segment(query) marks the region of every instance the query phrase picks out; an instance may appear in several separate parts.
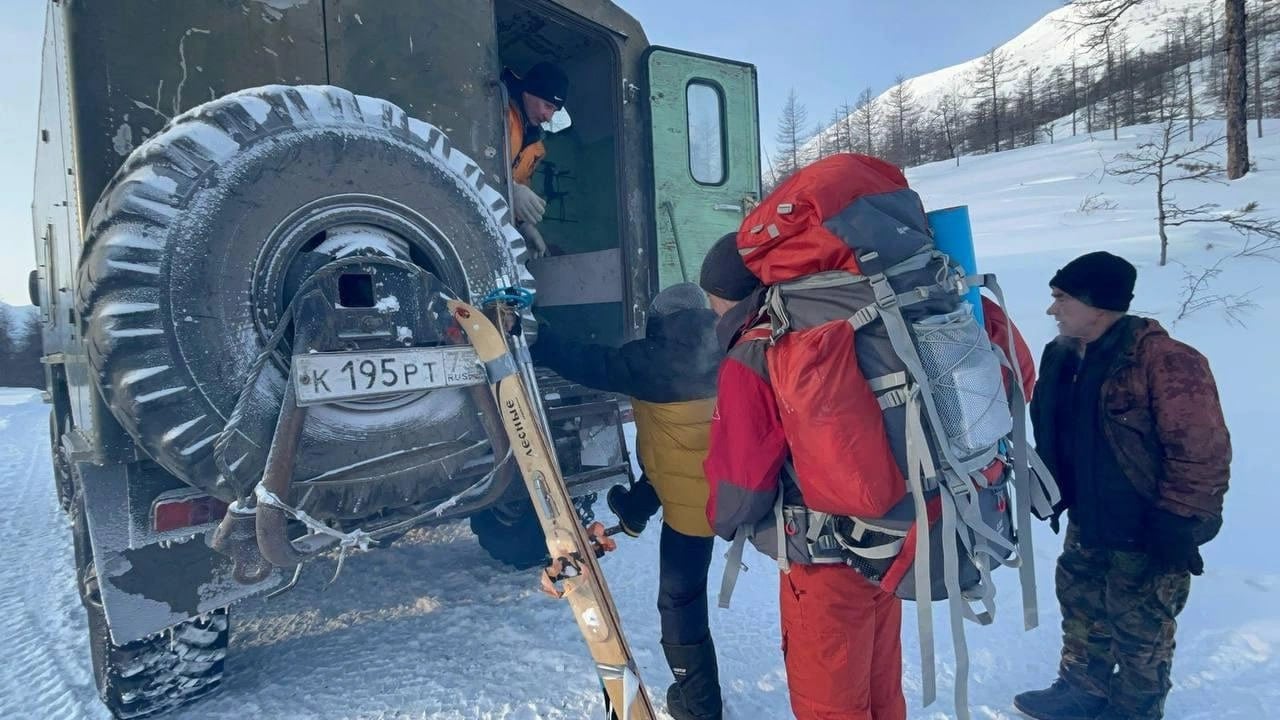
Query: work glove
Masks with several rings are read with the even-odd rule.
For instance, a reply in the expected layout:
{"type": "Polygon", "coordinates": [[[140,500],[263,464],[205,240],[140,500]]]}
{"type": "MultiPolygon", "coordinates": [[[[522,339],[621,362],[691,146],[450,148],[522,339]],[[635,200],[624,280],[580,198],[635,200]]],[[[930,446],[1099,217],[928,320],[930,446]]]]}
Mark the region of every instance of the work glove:
{"type": "Polygon", "coordinates": [[[543,217],[546,205],[545,201],[540,197],[528,186],[521,183],[513,183],[512,206],[517,223],[539,223],[543,217]]]}
{"type": "Polygon", "coordinates": [[[1061,523],[1063,514],[1067,511],[1069,502],[1066,498],[1062,498],[1048,510],[1048,514],[1041,514],[1041,512],[1033,509],[1033,513],[1036,518],[1047,521],[1051,529],[1054,534],[1059,534],[1061,529],[1061,523]]]}
{"type": "Polygon", "coordinates": [[[1061,525],[1060,527],[1061,517],[1065,511],[1065,508],[1060,508],[1056,507],[1048,520],[1051,531],[1056,535],[1060,533],[1061,525]]]}
{"type": "Polygon", "coordinates": [[[523,222],[516,225],[517,229],[521,234],[525,240],[529,259],[536,259],[544,257],[548,254],[548,249],[545,241],[534,224],[523,222]]]}
{"type": "Polygon", "coordinates": [[[1194,537],[1194,532],[1199,521],[1195,518],[1184,517],[1164,510],[1154,510],[1148,519],[1147,552],[1153,566],[1163,572],[1189,572],[1193,575],[1202,575],[1204,571],[1204,564],[1194,537]]]}

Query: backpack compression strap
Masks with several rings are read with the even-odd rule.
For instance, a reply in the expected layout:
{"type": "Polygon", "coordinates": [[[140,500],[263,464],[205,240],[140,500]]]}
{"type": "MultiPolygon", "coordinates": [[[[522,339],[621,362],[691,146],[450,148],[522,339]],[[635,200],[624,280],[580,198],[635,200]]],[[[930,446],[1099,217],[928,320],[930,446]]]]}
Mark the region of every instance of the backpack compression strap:
{"type": "MultiPolygon", "coordinates": [[[[933,635],[931,555],[928,513],[925,497],[925,482],[937,483],[937,473],[920,420],[919,387],[913,385],[907,406],[906,427],[906,450],[908,469],[908,489],[913,498],[915,517],[916,544],[913,570],[917,599],[917,623],[919,636],[923,703],[926,707],[936,701],[936,670],[935,647],[933,635]]],[[[961,669],[967,669],[967,658],[961,666],[963,655],[961,647],[957,645],[957,690],[963,686],[961,669]]],[[[953,629],[957,622],[957,618],[952,617],[953,629]]],[[[961,707],[957,694],[957,710],[961,707]]]]}
{"type": "Polygon", "coordinates": [[[1010,325],[1002,360],[1007,363],[1012,372],[1012,413],[1014,422],[1013,445],[1015,492],[1018,498],[1016,535],[1022,560],[1020,575],[1025,630],[1031,630],[1038,626],[1038,607],[1035,590],[1033,530],[1031,517],[1033,505],[1040,516],[1046,517],[1052,514],[1052,508],[1061,500],[1059,490],[1051,475],[1028,441],[1026,422],[1026,401],[1021,382],[1021,368],[1015,345],[1015,336],[1002,291],[994,275],[982,274],[969,277],[966,283],[971,287],[985,287],[991,290],[1010,325]],[[1032,483],[1033,468],[1037,479],[1032,483]]]}
{"type": "MultiPolygon", "coordinates": [[[[978,489],[970,473],[980,471],[992,458],[980,457],[965,463],[956,457],[947,438],[937,436],[937,446],[945,462],[944,469],[924,467],[924,478],[917,477],[920,488],[908,488],[922,499],[925,482],[932,480],[937,483],[942,501],[942,539],[944,584],[947,590],[952,633],[956,656],[955,709],[959,720],[968,720],[968,657],[963,625],[965,618],[981,625],[993,622],[994,587],[986,573],[986,559],[976,555],[997,556],[982,545],[984,540],[1007,551],[1013,557],[1005,564],[1014,564],[1020,561],[1015,547],[986,524],[977,503],[978,489]],[[975,612],[961,592],[959,577],[960,542],[964,543],[967,557],[983,575],[980,595],[974,599],[985,606],[981,614],[975,612]],[[969,532],[960,533],[961,525],[979,539],[971,541],[969,532]]],[[[900,301],[884,274],[868,275],[879,312],[894,350],[915,382],[908,408],[908,441],[922,448],[917,461],[908,456],[908,468],[923,462],[933,465],[923,418],[929,417],[929,425],[936,437],[942,425],[932,395],[930,380],[917,353],[900,301]]],[[[936,697],[932,639],[932,618],[928,600],[917,604],[921,638],[922,671],[926,705],[936,697]]],[[[931,593],[927,545],[921,542],[917,547],[916,579],[918,592],[931,593]]],[[[917,508],[918,532],[927,538],[927,509],[917,508]]]]}

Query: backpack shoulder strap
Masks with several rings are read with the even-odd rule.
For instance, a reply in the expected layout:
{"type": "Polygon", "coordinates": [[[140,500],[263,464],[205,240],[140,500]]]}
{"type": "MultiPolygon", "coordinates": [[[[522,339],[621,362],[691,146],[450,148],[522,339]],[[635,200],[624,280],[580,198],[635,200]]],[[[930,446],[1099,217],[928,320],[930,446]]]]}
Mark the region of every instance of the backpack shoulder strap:
{"type": "MultiPolygon", "coordinates": [[[[726,565],[723,573],[718,601],[718,606],[726,609],[730,607],[731,597],[736,585],[740,572],[748,569],[742,558],[746,543],[755,535],[755,526],[751,524],[742,524],[737,530],[726,554],[726,565]]],[[[789,573],[790,565],[787,555],[787,541],[783,507],[783,493],[780,487],[775,498],[773,510],[778,557],[777,564],[780,571],[789,573]]]]}

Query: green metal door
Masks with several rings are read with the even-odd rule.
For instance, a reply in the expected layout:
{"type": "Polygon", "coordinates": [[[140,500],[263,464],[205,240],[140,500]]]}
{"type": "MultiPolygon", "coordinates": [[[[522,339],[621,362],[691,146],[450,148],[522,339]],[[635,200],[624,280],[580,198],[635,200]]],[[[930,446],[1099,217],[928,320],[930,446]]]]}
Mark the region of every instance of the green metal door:
{"type": "Polygon", "coordinates": [[[657,236],[659,289],[684,281],[697,281],[701,261],[711,244],[722,235],[737,229],[746,213],[760,197],[759,132],[755,66],[658,47],[650,49],[647,62],[657,236]]]}

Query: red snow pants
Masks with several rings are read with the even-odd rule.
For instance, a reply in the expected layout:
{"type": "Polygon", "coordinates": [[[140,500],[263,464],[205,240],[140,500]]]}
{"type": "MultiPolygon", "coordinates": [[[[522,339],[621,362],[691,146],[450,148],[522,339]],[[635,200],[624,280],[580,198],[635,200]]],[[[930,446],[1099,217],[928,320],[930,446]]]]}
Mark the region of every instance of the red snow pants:
{"type": "Polygon", "coordinates": [[[783,650],[792,710],[797,720],[906,720],[905,701],[902,688],[901,601],[891,593],[887,593],[845,565],[792,565],[789,573],[780,573],[780,598],[783,650]]]}

